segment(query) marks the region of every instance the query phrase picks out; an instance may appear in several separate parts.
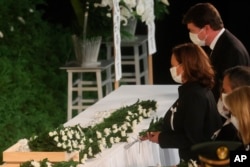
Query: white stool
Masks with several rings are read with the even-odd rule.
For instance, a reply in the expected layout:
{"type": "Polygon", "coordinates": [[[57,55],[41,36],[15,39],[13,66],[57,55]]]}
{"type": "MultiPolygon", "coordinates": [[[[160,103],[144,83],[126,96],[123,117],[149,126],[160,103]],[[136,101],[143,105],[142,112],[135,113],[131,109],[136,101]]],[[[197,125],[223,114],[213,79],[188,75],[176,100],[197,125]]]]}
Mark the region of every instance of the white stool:
{"type": "Polygon", "coordinates": [[[67,71],[68,75],[68,101],[67,120],[71,119],[73,114],[73,111],[76,110],[78,111],[78,114],[83,110],[90,106],[90,105],[103,98],[103,92],[104,92],[103,88],[105,85],[105,95],[106,95],[112,91],[112,85],[111,68],[113,64],[114,66],[114,61],[112,60],[101,60],[99,65],[83,66],[82,67],[78,66],[72,66],[62,67],[59,69],[64,69],[67,71]],[[85,93],[90,92],[97,92],[97,99],[95,98],[84,98],[84,91],[85,93]],[[83,77],[84,72],[85,73],[95,73],[95,79],[97,80],[92,80],[83,77]],[[104,73],[105,71],[105,79],[102,78],[102,73],[104,73]]]}
{"type": "MultiPolygon", "coordinates": [[[[141,82],[144,78],[144,84],[148,84],[148,64],[147,55],[148,57],[147,48],[147,36],[145,35],[141,35],[139,36],[135,36],[135,38],[130,40],[121,41],[121,49],[128,49],[132,49],[133,53],[125,54],[124,54],[123,50],[121,50],[121,54],[122,74],[121,82],[132,83],[139,85],[143,84],[141,82]],[[130,70],[131,71],[124,71],[127,65],[130,70]]],[[[113,48],[113,42],[103,42],[103,44],[105,44],[107,48],[107,59],[108,59],[112,58],[113,48]]]]}

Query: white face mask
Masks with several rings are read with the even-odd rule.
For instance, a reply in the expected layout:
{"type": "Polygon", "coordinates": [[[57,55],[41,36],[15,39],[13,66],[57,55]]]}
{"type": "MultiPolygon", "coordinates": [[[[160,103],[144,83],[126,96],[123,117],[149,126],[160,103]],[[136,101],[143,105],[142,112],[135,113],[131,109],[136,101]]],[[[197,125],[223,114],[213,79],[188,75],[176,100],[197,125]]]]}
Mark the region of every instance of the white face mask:
{"type": "Polygon", "coordinates": [[[190,40],[195,44],[201,46],[205,46],[205,41],[206,37],[204,40],[200,40],[198,36],[203,29],[202,28],[198,34],[197,34],[190,32],[189,33],[190,40]]]}
{"type": "Polygon", "coordinates": [[[227,119],[230,112],[227,110],[226,109],[224,106],[222,101],[221,98],[220,98],[217,103],[217,108],[220,115],[227,119]]]}
{"type": "Polygon", "coordinates": [[[170,70],[171,75],[174,81],[178,83],[182,83],[182,75],[180,74],[181,75],[177,75],[177,66],[173,66],[175,67],[171,67],[170,70]]]}
{"type": "Polygon", "coordinates": [[[222,102],[224,106],[226,109],[226,110],[230,111],[230,110],[229,106],[225,103],[225,99],[227,95],[226,93],[222,93],[221,98],[222,98],[222,102]]]}
{"type": "Polygon", "coordinates": [[[235,116],[231,115],[231,122],[235,127],[238,131],[239,129],[239,125],[238,120],[235,116]]]}

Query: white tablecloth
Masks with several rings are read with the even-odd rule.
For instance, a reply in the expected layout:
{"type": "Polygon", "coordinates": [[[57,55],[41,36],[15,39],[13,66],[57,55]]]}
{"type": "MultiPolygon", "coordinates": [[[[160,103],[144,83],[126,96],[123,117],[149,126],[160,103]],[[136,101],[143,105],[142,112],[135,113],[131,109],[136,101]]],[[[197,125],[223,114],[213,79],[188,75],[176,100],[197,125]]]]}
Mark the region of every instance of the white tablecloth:
{"type": "MultiPolygon", "coordinates": [[[[83,126],[89,125],[90,123],[95,121],[102,114],[108,111],[113,110],[119,109],[120,107],[130,105],[136,102],[138,99],[143,100],[153,100],[157,101],[157,111],[150,119],[146,119],[141,122],[130,136],[130,138],[132,141],[137,137],[139,132],[144,129],[147,129],[152,118],[157,116],[160,117],[164,116],[166,112],[174,102],[177,98],[178,94],[177,93],[178,85],[125,85],[120,87],[81,113],[64,124],[64,126],[69,126],[79,124],[83,126]]],[[[128,143],[121,143],[113,145],[112,148],[105,150],[94,159],[87,160],[85,166],[88,167],[136,167],[159,166],[173,166],[179,163],[178,149],[161,149],[158,144],[147,141],[139,142],[136,143],[128,149],[124,149],[124,146],[128,143]]]]}

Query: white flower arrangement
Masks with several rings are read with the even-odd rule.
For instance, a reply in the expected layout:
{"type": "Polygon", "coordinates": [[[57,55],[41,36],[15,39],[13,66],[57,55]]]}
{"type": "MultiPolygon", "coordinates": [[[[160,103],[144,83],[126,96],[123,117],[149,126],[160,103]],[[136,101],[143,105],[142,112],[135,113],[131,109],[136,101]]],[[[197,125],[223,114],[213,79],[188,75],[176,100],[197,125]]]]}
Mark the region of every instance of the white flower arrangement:
{"type": "MultiPolygon", "coordinates": [[[[101,36],[103,40],[109,40],[112,38],[113,28],[113,23],[112,14],[114,6],[113,5],[113,0],[72,0],[71,2],[73,7],[76,18],[76,25],[73,29],[74,33],[79,37],[90,38],[94,37],[101,36]]],[[[120,26],[121,37],[131,37],[132,33],[127,29],[128,23],[133,22],[140,20],[147,24],[152,23],[156,17],[156,19],[163,18],[166,13],[168,13],[168,8],[169,4],[168,0],[119,0],[120,15],[121,27],[120,26]],[[154,5],[152,8],[152,3],[154,5]]]]}
{"type": "Polygon", "coordinates": [[[85,127],[79,125],[65,127],[61,126],[51,131],[47,132],[43,132],[39,135],[33,136],[29,140],[25,139],[20,140],[19,143],[20,144],[19,151],[59,151],[66,151],[70,153],[75,151],[79,152],[79,163],[84,164],[90,158],[94,158],[105,149],[111,148],[113,144],[128,141],[129,133],[133,132],[136,125],[144,119],[151,117],[152,112],[156,111],[156,102],[152,100],[143,101],[139,101],[129,106],[122,107],[111,114],[101,122],[97,124],[91,126],[85,127]]]}
{"type": "Polygon", "coordinates": [[[78,162],[73,161],[63,162],[53,162],[53,163],[48,160],[48,159],[44,159],[40,161],[31,160],[20,164],[20,167],[83,167],[83,165],[78,162]]]}
{"type": "Polygon", "coordinates": [[[189,159],[191,160],[187,161],[181,160],[180,164],[177,165],[177,167],[199,167],[199,166],[195,160],[189,159]]]}
{"type": "MultiPolygon", "coordinates": [[[[120,0],[120,14],[121,20],[123,23],[123,25],[127,25],[129,19],[136,16],[138,17],[139,16],[142,22],[148,22],[153,19],[154,21],[154,17],[151,16],[149,11],[151,7],[149,2],[145,0],[120,0]]],[[[155,7],[154,10],[156,10],[161,7],[160,11],[156,11],[155,13],[157,12],[162,14],[163,13],[168,13],[167,8],[170,4],[169,4],[168,0],[154,0],[155,7]]],[[[96,6],[106,7],[107,5],[112,11],[113,7],[113,0],[102,0],[101,4],[97,4],[96,6]]],[[[111,13],[109,13],[106,15],[111,17],[111,13]]]]}

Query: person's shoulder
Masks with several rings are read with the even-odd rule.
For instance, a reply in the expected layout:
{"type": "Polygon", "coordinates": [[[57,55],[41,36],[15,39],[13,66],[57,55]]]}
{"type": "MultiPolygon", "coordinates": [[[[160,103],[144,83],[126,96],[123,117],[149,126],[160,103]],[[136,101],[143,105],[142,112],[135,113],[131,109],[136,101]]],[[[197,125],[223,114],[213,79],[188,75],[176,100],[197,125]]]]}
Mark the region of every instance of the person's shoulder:
{"type": "Polygon", "coordinates": [[[204,95],[208,93],[206,92],[211,92],[211,90],[206,87],[202,85],[198,82],[187,82],[189,83],[185,83],[183,86],[184,89],[187,94],[194,96],[200,96],[205,97],[204,95]]]}
{"type": "Polygon", "coordinates": [[[218,40],[216,44],[218,46],[216,47],[217,49],[219,48],[223,50],[225,52],[236,53],[242,55],[249,55],[245,46],[241,41],[239,38],[238,38],[232,33],[228,30],[226,29],[223,33],[218,40]]]}
{"type": "Polygon", "coordinates": [[[222,33],[221,37],[221,41],[222,39],[223,43],[228,43],[233,45],[234,46],[235,44],[240,45],[245,47],[238,37],[237,37],[231,32],[227,29],[224,29],[226,30],[222,33]]]}

